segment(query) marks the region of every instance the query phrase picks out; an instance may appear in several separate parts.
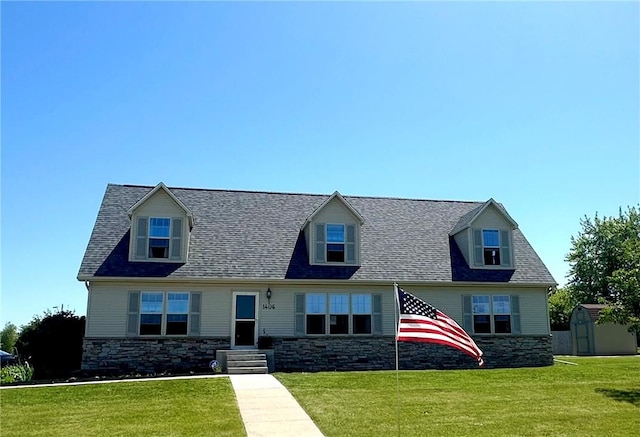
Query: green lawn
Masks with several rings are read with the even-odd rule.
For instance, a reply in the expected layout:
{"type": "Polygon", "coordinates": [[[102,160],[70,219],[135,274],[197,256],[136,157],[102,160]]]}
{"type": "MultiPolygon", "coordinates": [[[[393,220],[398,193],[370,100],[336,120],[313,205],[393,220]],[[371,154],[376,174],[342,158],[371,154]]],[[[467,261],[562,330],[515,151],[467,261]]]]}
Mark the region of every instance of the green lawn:
{"type": "MultiPolygon", "coordinates": [[[[328,437],[398,435],[398,422],[401,436],[527,436],[589,435],[624,436],[638,435],[640,428],[640,357],[622,358],[565,358],[579,366],[560,364],[544,368],[452,371],[404,371],[399,373],[399,391],[395,372],[350,372],[276,374],[328,437]]],[[[229,378],[215,378],[123,383],[0,390],[0,434],[4,436],[245,436],[229,378]]]]}
{"type": "Polygon", "coordinates": [[[53,387],[9,389],[0,391],[1,408],[0,417],[0,433],[1,437],[18,436],[62,436],[66,437],[97,436],[246,436],[236,402],[232,386],[228,378],[213,378],[103,384],[53,387]]]}
{"type": "Polygon", "coordinates": [[[365,372],[276,374],[277,378],[287,387],[327,437],[400,435],[405,436],[572,436],[576,435],[599,436],[623,436],[640,435],[640,357],[616,358],[572,358],[565,358],[579,366],[561,364],[540,368],[451,371],[403,371],[399,373],[399,391],[395,371],[365,372]]]}

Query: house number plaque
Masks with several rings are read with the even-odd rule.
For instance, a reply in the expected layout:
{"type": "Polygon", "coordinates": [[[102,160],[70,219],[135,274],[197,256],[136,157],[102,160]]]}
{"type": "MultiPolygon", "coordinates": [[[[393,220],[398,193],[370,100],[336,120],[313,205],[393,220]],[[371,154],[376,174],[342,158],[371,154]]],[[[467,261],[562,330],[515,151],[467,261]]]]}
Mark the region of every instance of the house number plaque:
{"type": "Polygon", "coordinates": [[[275,304],[263,304],[262,307],[262,309],[275,309],[275,304]]]}

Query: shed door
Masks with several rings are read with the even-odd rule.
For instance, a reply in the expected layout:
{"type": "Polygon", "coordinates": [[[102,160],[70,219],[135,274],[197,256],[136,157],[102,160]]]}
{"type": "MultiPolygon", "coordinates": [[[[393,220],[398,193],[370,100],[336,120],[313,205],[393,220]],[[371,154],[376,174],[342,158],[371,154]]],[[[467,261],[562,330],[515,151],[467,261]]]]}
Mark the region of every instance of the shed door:
{"type": "Polygon", "coordinates": [[[593,345],[594,344],[593,331],[593,324],[586,310],[580,307],[579,307],[574,318],[573,325],[574,340],[576,345],[576,355],[592,355],[595,353],[593,345]]]}

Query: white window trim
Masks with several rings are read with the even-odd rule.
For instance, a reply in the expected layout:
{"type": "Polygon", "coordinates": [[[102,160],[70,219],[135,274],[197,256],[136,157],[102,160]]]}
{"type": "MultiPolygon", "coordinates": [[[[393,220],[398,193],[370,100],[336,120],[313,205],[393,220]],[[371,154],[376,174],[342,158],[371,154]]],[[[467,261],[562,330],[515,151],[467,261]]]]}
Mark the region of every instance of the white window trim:
{"type": "Polygon", "coordinates": [[[140,291],[139,301],[138,322],[137,330],[138,336],[146,338],[161,337],[185,337],[189,336],[191,325],[191,321],[192,321],[190,309],[192,296],[191,297],[191,292],[185,291],[168,291],[146,290],[144,291],[140,291]],[[142,317],[143,314],[158,314],[156,313],[145,313],[142,309],[142,298],[144,294],[148,294],[151,293],[161,293],[163,298],[162,302],[161,325],[160,334],[154,334],[150,335],[140,334],[140,330],[142,317]],[[173,314],[187,314],[187,328],[185,334],[174,334],[172,335],[166,334],[168,309],[168,295],[171,293],[184,294],[188,294],[187,305],[187,311],[184,313],[170,313],[173,314]]]}

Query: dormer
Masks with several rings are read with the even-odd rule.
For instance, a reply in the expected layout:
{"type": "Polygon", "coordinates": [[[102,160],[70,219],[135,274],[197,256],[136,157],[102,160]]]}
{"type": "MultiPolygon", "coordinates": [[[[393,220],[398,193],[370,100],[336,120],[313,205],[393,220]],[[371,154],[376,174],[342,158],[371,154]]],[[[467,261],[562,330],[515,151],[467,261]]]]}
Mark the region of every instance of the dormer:
{"type": "Polygon", "coordinates": [[[184,263],[187,259],[190,232],[193,227],[193,216],[191,211],[161,182],[127,210],[131,223],[129,261],[160,262],[171,262],[184,263]]]}
{"type": "Polygon", "coordinates": [[[471,268],[480,269],[514,269],[513,232],[518,226],[504,208],[493,199],[489,200],[461,217],[454,229],[450,232],[468,264],[471,268]]]}
{"type": "Polygon", "coordinates": [[[365,220],[352,205],[343,198],[341,194],[336,191],[313,212],[306,220],[302,227],[307,244],[309,261],[311,265],[360,265],[360,230],[365,220]]]}

